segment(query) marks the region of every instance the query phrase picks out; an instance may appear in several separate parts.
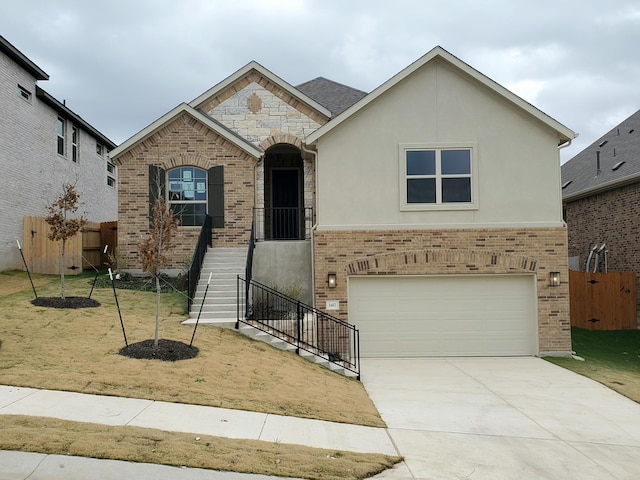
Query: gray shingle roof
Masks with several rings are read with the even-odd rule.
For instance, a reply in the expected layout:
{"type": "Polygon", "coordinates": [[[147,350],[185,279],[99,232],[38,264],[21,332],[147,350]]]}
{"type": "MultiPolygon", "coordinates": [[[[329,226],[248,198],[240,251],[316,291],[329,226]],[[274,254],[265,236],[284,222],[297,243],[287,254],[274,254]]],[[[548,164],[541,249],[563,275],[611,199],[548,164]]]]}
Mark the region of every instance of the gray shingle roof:
{"type": "Polygon", "coordinates": [[[640,109],[597,140],[563,165],[562,169],[563,200],[570,200],[580,198],[596,192],[607,190],[636,181],[640,181],[640,109]],[[600,163],[600,170],[597,174],[598,151],[600,163]]]}
{"type": "Polygon", "coordinates": [[[332,113],[332,117],[335,117],[368,94],[367,93],[327,79],[322,77],[314,79],[296,86],[297,89],[321,105],[328,109],[332,113]]]}

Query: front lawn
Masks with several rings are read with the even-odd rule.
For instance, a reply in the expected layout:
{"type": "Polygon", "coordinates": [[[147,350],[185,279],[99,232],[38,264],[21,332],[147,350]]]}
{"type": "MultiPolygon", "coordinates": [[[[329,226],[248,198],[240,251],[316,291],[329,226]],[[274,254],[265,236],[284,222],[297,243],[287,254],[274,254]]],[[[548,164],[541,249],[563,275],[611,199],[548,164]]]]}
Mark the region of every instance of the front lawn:
{"type": "Polygon", "coordinates": [[[640,331],[636,330],[614,331],[590,331],[572,327],[572,337],[573,349],[584,361],[566,358],[546,358],[546,360],[597,381],[626,396],[640,404],[640,331]]]}
{"type": "MultiPolygon", "coordinates": [[[[91,296],[101,304],[98,308],[58,309],[32,306],[33,292],[25,272],[1,272],[0,280],[0,384],[213,406],[381,427],[384,423],[360,382],[341,376],[290,353],[281,351],[230,330],[204,326],[198,328],[194,342],[199,351],[195,358],[173,362],[135,359],[119,355],[124,340],[112,288],[96,288],[91,296]]],[[[0,431],[11,432],[0,436],[0,448],[144,461],[274,475],[298,476],[315,479],[364,478],[389,468],[400,458],[378,455],[365,455],[212,437],[195,442],[193,436],[124,427],[115,428],[49,419],[0,416],[0,431]],[[199,453],[189,460],[196,446],[199,453]]],[[[118,289],[118,298],[129,344],[153,338],[155,319],[155,293],[118,289]]],[[[180,324],[185,319],[183,295],[167,293],[162,296],[160,337],[189,344],[194,327],[180,324]]],[[[92,274],[66,277],[67,296],[88,296],[92,274]]],[[[56,276],[34,275],[38,296],[58,296],[60,278],[56,276]]]]}

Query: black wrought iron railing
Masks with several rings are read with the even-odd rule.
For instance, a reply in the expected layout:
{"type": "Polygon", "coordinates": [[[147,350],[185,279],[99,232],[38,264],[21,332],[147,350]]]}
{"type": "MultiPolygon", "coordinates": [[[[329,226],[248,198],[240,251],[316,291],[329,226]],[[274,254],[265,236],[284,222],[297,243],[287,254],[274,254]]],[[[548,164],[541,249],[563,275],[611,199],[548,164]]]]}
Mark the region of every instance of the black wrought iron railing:
{"type": "Polygon", "coordinates": [[[281,293],[253,280],[247,281],[238,276],[238,316],[236,325],[238,329],[240,323],[248,324],[295,346],[298,354],[302,350],[323,358],[329,362],[353,373],[360,379],[359,331],[355,326],[281,293]],[[245,299],[240,298],[240,292],[247,292],[245,299]]]}
{"type": "Polygon", "coordinates": [[[253,218],[250,236],[245,269],[245,279],[246,279],[244,292],[245,294],[244,298],[245,302],[245,310],[248,309],[246,302],[249,296],[249,286],[251,282],[252,278],[253,264],[253,260],[255,245],[255,217],[256,213],[254,208],[253,214],[253,218]]]}
{"type": "Polygon", "coordinates": [[[188,311],[190,311],[193,303],[198,282],[202,268],[203,261],[207,250],[207,246],[212,246],[212,217],[206,214],[200,233],[187,274],[188,288],[188,311]]]}
{"type": "Polygon", "coordinates": [[[313,208],[309,207],[278,207],[276,208],[254,208],[254,216],[255,238],[259,240],[301,240],[310,239],[312,224],[313,226],[313,208]]]}

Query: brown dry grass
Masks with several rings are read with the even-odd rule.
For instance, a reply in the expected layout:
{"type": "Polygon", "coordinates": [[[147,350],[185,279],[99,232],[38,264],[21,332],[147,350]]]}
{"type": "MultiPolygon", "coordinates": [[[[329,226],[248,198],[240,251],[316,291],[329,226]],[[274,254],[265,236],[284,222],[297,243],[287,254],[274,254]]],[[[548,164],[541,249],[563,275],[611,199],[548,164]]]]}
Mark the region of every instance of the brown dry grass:
{"type": "MultiPolygon", "coordinates": [[[[73,310],[36,307],[29,302],[34,297],[25,272],[2,272],[0,276],[0,321],[3,327],[0,337],[0,384],[139,398],[240,409],[380,427],[384,425],[361,383],[338,375],[298,357],[249,339],[233,331],[210,327],[199,327],[193,344],[201,350],[196,358],[172,363],[155,360],[136,360],[117,354],[124,342],[112,289],[96,289],[92,297],[102,304],[99,308],[73,310]]],[[[315,479],[365,478],[392,466],[400,458],[331,451],[272,443],[201,436],[198,442],[193,435],[129,427],[113,427],[44,418],[0,415],[0,449],[18,450],[106,458],[315,479]]],[[[119,290],[118,295],[129,344],[153,337],[155,296],[151,293],[119,290]]],[[[185,317],[183,297],[176,294],[163,294],[160,337],[189,343],[193,329],[180,324],[185,317]]],[[[59,277],[34,275],[38,296],[58,296],[59,277]]],[[[90,289],[90,276],[67,277],[67,295],[86,296],[90,289]]]]}
{"type": "Polygon", "coordinates": [[[207,436],[165,432],[159,430],[134,427],[117,427],[36,417],[0,415],[0,449],[30,451],[48,454],[58,454],[181,466],[218,470],[323,480],[354,479],[366,478],[393,466],[399,459],[378,454],[365,454],[318,449],[300,446],[249,440],[239,440],[207,436]]]}
{"type": "MultiPolygon", "coordinates": [[[[197,358],[176,362],[131,359],[117,354],[124,342],[113,293],[110,288],[95,289],[92,297],[103,305],[98,308],[73,310],[36,307],[29,302],[34,297],[25,272],[0,273],[0,321],[3,327],[0,340],[0,384],[158,400],[239,409],[373,426],[385,426],[360,382],[343,377],[304,360],[292,353],[280,351],[263,343],[251,340],[231,330],[199,326],[193,345],[201,350],[197,358]],[[16,290],[21,281],[22,289],[16,290]]],[[[119,290],[118,296],[129,344],[153,337],[155,293],[119,290]]],[[[194,328],[180,324],[185,319],[183,298],[176,294],[163,294],[160,333],[163,338],[189,343],[194,328]]],[[[57,296],[59,292],[59,277],[34,275],[39,296],[57,296]]],[[[87,296],[90,289],[90,276],[66,278],[68,296],[87,296]]]]}

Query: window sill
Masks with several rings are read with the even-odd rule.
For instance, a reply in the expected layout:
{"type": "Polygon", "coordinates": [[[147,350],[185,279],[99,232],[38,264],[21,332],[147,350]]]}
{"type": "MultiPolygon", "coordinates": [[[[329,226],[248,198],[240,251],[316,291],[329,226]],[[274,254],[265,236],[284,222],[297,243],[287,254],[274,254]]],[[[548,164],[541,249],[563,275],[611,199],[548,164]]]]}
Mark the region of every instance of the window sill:
{"type": "Polygon", "coordinates": [[[445,204],[402,204],[400,207],[400,211],[445,211],[478,210],[479,206],[475,203],[449,203],[445,204]]]}

